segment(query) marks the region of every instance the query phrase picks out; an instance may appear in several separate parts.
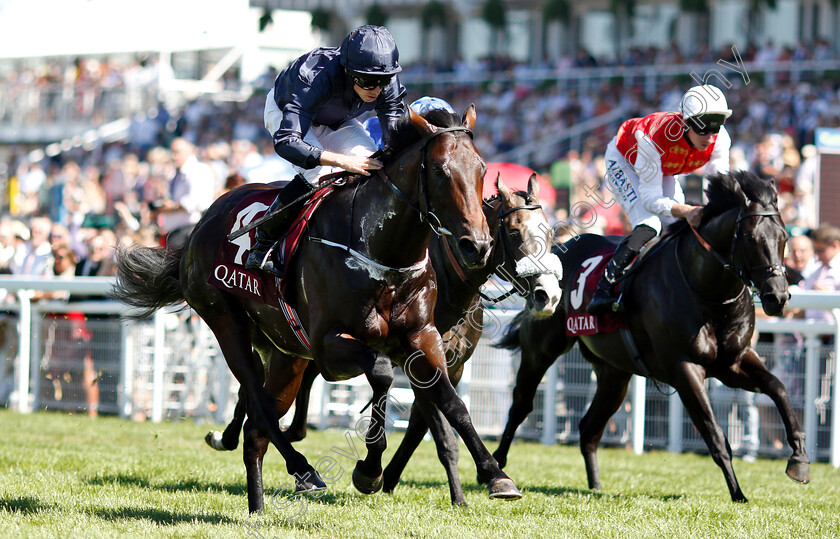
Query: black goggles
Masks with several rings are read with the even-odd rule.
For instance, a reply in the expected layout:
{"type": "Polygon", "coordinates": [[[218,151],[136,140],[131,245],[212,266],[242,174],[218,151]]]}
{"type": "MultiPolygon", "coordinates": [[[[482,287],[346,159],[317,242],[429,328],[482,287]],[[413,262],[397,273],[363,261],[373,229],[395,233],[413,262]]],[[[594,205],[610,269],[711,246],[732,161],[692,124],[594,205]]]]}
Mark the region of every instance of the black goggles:
{"type": "Polygon", "coordinates": [[[711,134],[716,134],[719,132],[725,121],[725,116],[721,114],[706,114],[690,118],[687,122],[690,128],[697,134],[701,136],[705,136],[711,134]]]}
{"type": "Polygon", "coordinates": [[[384,88],[390,84],[393,75],[373,75],[367,74],[349,73],[350,78],[354,84],[364,90],[373,90],[378,87],[384,88]]]}

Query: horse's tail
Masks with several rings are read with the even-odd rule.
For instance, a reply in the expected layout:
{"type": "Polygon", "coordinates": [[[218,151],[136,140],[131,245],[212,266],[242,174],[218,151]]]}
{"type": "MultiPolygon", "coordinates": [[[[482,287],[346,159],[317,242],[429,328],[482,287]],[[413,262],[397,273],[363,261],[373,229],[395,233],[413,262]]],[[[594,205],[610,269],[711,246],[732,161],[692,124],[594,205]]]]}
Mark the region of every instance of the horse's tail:
{"type": "Polygon", "coordinates": [[[127,315],[132,318],[143,318],[152,315],[157,309],[183,301],[184,297],[179,280],[180,263],[183,249],[172,250],[162,247],[133,246],[119,248],[117,252],[117,281],[109,295],[115,299],[141,310],[140,313],[127,315]]]}
{"type": "Polygon", "coordinates": [[[499,348],[513,350],[520,348],[520,326],[526,311],[520,311],[514,318],[505,330],[505,333],[501,340],[493,345],[495,348],[499,348]]]}

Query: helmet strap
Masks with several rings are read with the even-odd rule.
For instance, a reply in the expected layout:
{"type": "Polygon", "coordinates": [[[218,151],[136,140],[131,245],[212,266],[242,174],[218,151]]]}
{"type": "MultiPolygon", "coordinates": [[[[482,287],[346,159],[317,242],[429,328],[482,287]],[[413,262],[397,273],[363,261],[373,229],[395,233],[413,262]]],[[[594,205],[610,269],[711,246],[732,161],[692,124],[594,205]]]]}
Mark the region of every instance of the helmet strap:
{"type": "Polygon", "coordinates": [[[684,130],[683,137],[687,143],[692,149],[696,149],[689,136],[689,131],[690,127],[689,127],[687,122],[683,122],[683,126],[684,130]]]}

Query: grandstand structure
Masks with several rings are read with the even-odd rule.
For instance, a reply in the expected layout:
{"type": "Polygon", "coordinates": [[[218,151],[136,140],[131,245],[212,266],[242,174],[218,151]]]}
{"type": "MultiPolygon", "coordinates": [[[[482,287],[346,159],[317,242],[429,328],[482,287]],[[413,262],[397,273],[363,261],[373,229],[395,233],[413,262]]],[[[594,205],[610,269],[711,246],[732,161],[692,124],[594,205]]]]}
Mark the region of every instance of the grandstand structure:
{"type": "Polygon", "coordinates": [[[831,40],[836,47],[837,8],[828,0],[780,0],[773,2],[742,0],[707,0],[693,1],[659,0],[444,0],[431,2],[427,0],[252,0],[250,4],[268,9],[317,11],[319,24],[338,38],[351,28],[373,17],[385,18],[389,27],[400,36],[399,41],[408,61],[474,59],[496,52],[504,52],[519,61],[534,63],[551,60],[584,48],[597,57],[616,57],[629,47],[678,47],[683,54],[694,52],[697,47],[719,48],[730,43],[744,48],[748,42],[763,43],[772,41],[780,47],[822,38],[831,40]]]}

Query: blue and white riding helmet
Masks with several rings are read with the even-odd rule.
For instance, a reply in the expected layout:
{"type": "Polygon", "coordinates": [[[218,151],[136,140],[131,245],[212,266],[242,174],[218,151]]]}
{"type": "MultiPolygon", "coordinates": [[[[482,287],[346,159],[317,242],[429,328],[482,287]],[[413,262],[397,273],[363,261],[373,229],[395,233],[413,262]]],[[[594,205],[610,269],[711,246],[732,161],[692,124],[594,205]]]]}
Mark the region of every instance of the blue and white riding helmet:
{"type": "MultiPolygon", "coordinates": [[[[455,109],[447,102],[441,98],[429,96],[423,96],[410,104],[410,108],[416,113],[421,115],[431,110],[439,109],[443,109],[452,113],[456,113],[455,109]]],[[[363,125],[369,135],[374,141],[380,150],[384,147],[381,128],[378,117],[374,116],[364,121],[363,125]]]]}

